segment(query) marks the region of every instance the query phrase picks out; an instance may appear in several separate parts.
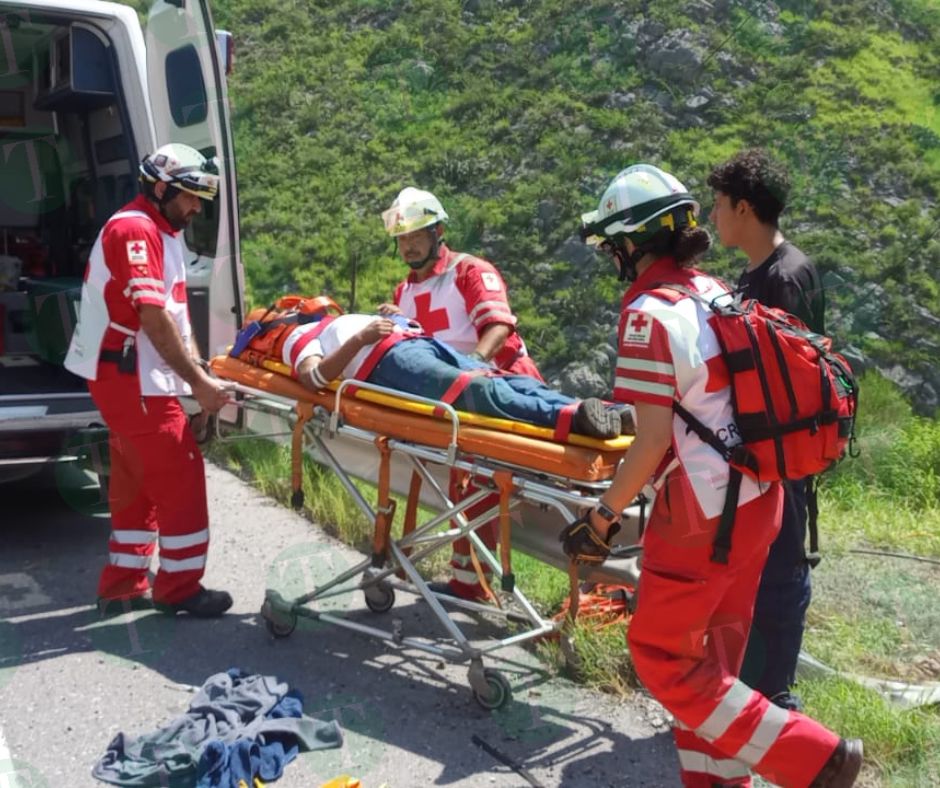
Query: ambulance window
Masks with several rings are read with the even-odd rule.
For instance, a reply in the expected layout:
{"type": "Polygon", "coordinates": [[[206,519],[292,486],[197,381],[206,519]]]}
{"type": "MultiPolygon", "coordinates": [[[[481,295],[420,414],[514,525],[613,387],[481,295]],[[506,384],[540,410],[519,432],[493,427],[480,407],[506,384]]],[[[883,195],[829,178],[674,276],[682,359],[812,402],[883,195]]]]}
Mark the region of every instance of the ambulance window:
{"type": "Polygon", "coordinates": [[[170,108],[174,122],[180,128],[203,122],[207,116],[207,97],[201,67],[196,49],[190,44],[169,53],[166,58],[166,78],[170,108]]]}
{"type": "MultiPolygon", "coordinates": [[[[211,201],[202,201],[202,212],[195,216],[185,231],[184,235],[187,247],[198,255],[215,256],[217,247],[220,214],[219,199],[211,201]]],[[[218,155],[214,145],[200,150],[203,155],[209,158],[218,155]]]]}

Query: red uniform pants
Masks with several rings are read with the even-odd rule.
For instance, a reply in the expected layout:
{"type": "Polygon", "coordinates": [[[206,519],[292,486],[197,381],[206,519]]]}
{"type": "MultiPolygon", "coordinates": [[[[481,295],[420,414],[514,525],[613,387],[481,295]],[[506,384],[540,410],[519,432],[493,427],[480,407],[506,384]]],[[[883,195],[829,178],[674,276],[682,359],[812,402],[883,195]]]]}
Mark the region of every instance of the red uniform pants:
{"type": "Polygon", "coordinates": [[[208,517],[203,459],[189,427],[187,417],[176,397],[151,396],[141,397],[137,375],[119,373],[114,366],[102,362],[98,381],[89,381],[89,389],[109,429],[111,477],[109,491],[112,531],[109,547],[109,562],[100,575],[98,593],[101,598],[118,599],[141,595],[148,590],[148,572],[156,540],[160,545],[160,567],[153,585],[154,601],[173,604],[198,592],[205,567],[208,544],[208,517]]]}
{"type": "MultiPolygon", "coordinates": [[[[468,599],[478,599],[486,596],[472,562],[470,551],[470,541],[464,537],[453,542],[451,564],[452,578],[449,585],[458,596],[468,599]]],[[[530,356],[519,356],[504,370],[512,374],[528,375],[540,381],[545,382],[530,356]]],[[[499,521],[497,517],[476,530],[476,534],[491,551],[495,551],[498,543],[499,521]]],[[[466,510],[464,514],[470,520],[499,504],[500,498],[496,492],[466,510]]],[[[450,479],[450,498],[455,502],[474,492],[477,488],[471,482],[464,491],[460,489],[461,474],[453,472],[450,479]]],[[[491,584],[492,572],[488,564],[480,560],[487,584],[491,584]]]]}
{"type": "MultiPolygon", "coordinates": [[[[454,593],[465,599],[480,599],[486,596],[471,558],[469,538],[462,538],[453,542],[452,547],[451,567],[452,577],[450,585],[454,593]]],[[[474,532],[491,551],[495,551],[498,543],[498,517],[485,523],[474,532]]],[[[465,510],[463,515],[469,520],[473,520],[479,515],[499,505],[499,493],[493,493],[465,510]]],[[[461,489],[462,474],[458,472],[451,472],[449,493],[452,501],[456,502],[478,490],[472,482],[467,485],[466,490],[461,489]]],[[[478,560],[484,572],[484,577],[489,585],[492,580],[492,571],[487,563],[478,556],[478,560]]]]}
{"type": "Polygon", "coordinates": [[[649,691],[678,721],[674,733],[684,786],[711,788],[716,785],[750,786],[750,770],[784,787],[809,786],[839,743],[839,736],[807,716],[779,708],[737,678],[748,637],[758,585],[769,547],[780,527],[782,491],[778,484],[764,495],[738,508],[728,565],[710,561],[712,542],[719,522],[703,518],[686,477],[680,472],[673,472],[659,493],[646,531],[637,611],[631,622],[628,637],[637,674],[649,691]]]}

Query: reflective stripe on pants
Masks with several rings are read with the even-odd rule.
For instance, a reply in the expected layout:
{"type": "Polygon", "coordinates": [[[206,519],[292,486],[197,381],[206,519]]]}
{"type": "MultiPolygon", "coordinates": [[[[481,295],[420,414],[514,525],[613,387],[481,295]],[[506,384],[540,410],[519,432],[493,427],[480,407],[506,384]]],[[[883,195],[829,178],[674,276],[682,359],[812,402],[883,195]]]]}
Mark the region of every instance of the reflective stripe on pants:
{"type": "MultiPolygon", "coordinates": [[[[479,581],[470,556],[470,541],[464,537],[455,541],[452,545],[451,569],[452,573],[451,586],[455,593],[462,597],[471,599],[485,596],[485,592],[479,581]]],[[[489,550],[495,551],[497,546],[498,518],[485,523],[477,529],[476,533],[489,550]]],[[[466,510],[463,515],[469,520],[499,504],[499,494],[493,493],[466,510]]],[[[449,493],[452,501],[457,501],[477,490],[471,481],[465,493],[461,494],[457,486],[457,474],[452,473],[449,493]]],[[[492,573],[488,565],[478,556],[480,563],[483,568],[487,583],[491,583],[492,573]]]]}
{"type": "Polygon", "coordinates": [[[638,676],[657,700],[682,724],[673,732],[681,756],[681,777],[685,786],[709,786],[715,783],[750,786],[750,779],[740,774],[748,769],[781,786],[807,786],[812,782],[840,740],[836,734],[806,716],[780,709],[736,678],[748,636],[757,588],[768,548],[780,525],[780,486],[738,509],[728,565],[711,562],[711,544],[718,521],[702,518],[688,481],[680,470],[671,473],[657,498],[644,539],[644,558],[638,593],[638,608],[630,624],[629,641],[638,676]]]}
{"type": "Polygon", "coordinates": [[[208,519],[203,458],[189,428],[185,413],[176,397],[140,397],[137,376],[113,372],[109,375],[104,369],[115,365],[101,364],[102,374],[98,381],[89,381],[89,389],[110,430],[111,474],[109,489],[112,529],[109,547],[110,559],[101,574],[98,591],[99,597],[118,598],[143,594],[148,588],[148,569],[158,532],[160,543],[160,565],[153,587],[154,600],[173,604],[198,592],[205,565],[208,542],[208,519]]]}

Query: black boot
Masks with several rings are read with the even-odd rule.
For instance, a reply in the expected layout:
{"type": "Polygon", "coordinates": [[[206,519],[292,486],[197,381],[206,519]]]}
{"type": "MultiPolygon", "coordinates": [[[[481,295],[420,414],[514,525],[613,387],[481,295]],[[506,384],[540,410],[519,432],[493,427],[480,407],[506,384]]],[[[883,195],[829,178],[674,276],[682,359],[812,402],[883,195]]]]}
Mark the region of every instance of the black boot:
{"type": "Polygon", "coordinates": [[[849,788],[853,786],[860,771],[863,760],[863,742],[859,739],[841,739],[835,750],[810,786],[810,788],[849,788]]]}
{"type": "Polygon", "coordinates": [[[619,411],[620,423],[620,433],[623,435],[636,435],[635,416],[635,411],[633,406],[625,406],[619,411]]]}
{"type": "Polygon", "coordinates": [[[603,401],[597,398],[587,398],[580,403],[572,421],[572,431],[581,434],[597,438],[606,439],[615,438],[621,434],[621,418],[617,412],[606,407],[603,401]]]}
{"type": "Polygon", "coordinates": [[[233,604],[232,598],[228,592],[212,590],[201,588],[196,594],[177,603],[155,603],[155,608],[168,615],[175,615],[181,611],[198,618],[207,618],[218,617],[224,614],[233,604]]]}

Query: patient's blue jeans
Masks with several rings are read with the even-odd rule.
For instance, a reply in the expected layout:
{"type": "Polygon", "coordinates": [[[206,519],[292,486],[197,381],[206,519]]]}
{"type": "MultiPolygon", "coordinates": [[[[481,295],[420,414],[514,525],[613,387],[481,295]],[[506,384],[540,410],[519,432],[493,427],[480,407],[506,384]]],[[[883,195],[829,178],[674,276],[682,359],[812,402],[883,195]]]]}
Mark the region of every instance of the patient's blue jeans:
{"type": "MultiPolygon", "coordinates": [[[[487,364],[462,354],[440,341],[427,338],[415,338],[398,342],[388,350],[367,378],[371,383],[436,400],[440,399],[462,371],[489,368],[487,364]]],[[[530,423],[541,426],[555,427],[558,415],[563,407],[578,400],[549,388],[542,382],[525,375],[500,375],[491,377],[482,375],[473,378],[453,404],[456,409],[491,416],[530,423]]]]}

